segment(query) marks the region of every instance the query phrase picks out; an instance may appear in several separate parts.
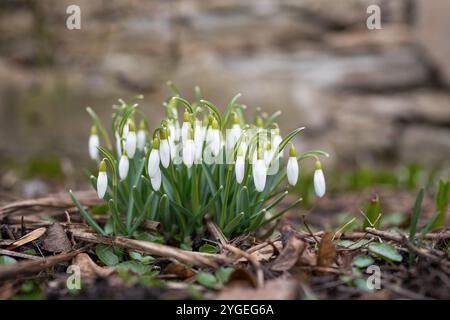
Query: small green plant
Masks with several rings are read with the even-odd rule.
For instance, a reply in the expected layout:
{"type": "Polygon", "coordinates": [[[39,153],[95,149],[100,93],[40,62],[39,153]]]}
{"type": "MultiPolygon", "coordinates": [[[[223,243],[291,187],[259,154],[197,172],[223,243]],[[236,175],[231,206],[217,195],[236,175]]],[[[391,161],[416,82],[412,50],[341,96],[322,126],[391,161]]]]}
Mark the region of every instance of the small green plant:
{"type": "Polygon", "coordinates": [[[450,181],[445,182],[442,180],[440,180],[438,190],[436,195],[435,202],[436,207],[437,217],[435,221],[432,225],[432,229],[443,227],[445,224],[448,206],[449,198],[450,185],[450,181]]]}
{"type": "Polygon", "coordinates": [[[111,130],[115,139],[115,151],[107,131],[93,109],[86,109],[94,121],[89,142],[90,157],[98,162],[99,173],[90,177],[92,185],[100,197],[107,202],[111,218],[105,227],[100,226],[82,206],[71,192],[72,199],[86,221],[99,233],[130,236],[136,237],[139,226],[146,219],[159,221],[162,225],[166,239],[177,239],[183,243],[189,243],[194,235],[202,235],[205,230],[204,217],[207,213],[228,237],[255,231],[281,217],[284,213],[300,203],[301,198],[284,208],[278,206],[288,195],[287,180],[290,185],[296,185],[299,173],[299,161],[309,158],[315,159],[314,187],[319,198],[325,194],[325,181],[319,157],[329,155],[322,151],[308,151],[298,155],[295,148],[291,143],[287,165],[283,164],[283,150],[304,128],[300,127],[281,137],[279,128],[275,121],[280,111],[270,116],[257,109],[251,121],[247,118],[245,106],[236,102],[240,95],[235,95],[222,114],[212,102],[201,99],[200,92],[196,87],[196,99],[192,103],[181,97],[177,92],[163,103],[167,116],[156,129],[150,132],[148,123],[135,100],[128,103],[122,100],[114,108],[111,130]],[[180,125],[179,110],[183,112],[180,125]]]}

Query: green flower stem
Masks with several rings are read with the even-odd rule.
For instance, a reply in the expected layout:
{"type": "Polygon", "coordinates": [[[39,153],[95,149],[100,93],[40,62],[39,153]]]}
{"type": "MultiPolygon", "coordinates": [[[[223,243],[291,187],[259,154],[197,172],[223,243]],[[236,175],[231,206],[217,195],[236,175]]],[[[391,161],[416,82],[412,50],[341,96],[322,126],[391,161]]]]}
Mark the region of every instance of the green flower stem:
{"type": "Polygon", "coordinates": [[[231,182],[231,178],[233,173],[233,169],[232,165],[228,165],[227,171],[227,175],[225,187],[224,200],[222,204],[222,208],[220,224],[221,228],[223,229],[225,225],[225,214],[227,209],[227,205],[230,188],[231,182]]]}

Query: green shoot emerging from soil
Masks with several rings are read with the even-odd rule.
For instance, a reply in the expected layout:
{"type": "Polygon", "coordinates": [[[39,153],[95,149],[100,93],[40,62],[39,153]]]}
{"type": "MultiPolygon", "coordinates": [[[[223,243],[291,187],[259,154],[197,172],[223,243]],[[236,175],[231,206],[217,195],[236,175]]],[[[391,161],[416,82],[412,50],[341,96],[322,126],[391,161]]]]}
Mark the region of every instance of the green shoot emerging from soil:
{"type": "Polygon", "coordinates": [[[106,200],[110,218],[104,227],[97,224],[71,193],[72,198],[88,224],[101,234],[125,235],[133,237],[145,219],[160,222],[166,239],[175,239],[183,243],[189,243],[195,235],[203,235],[205,231],[204,219],[206,215],[229,237],[255,231],[272,223],[289,210],[300,203],[300,198],[287,206],[279,207],[288,194],[288,184],[297,185],[300,161],[309,158],[315,160],[314,186],[317,196],[322,197],[325,193],[325,181],[319,156],[328,156],[324,151],[307,151],[299,155],[291,142],[304,128],[300,127],[290,132],[283,138],[275,120],[280,112],[269,115],[257,109],[251,121],[247,118],[245,106],[236,102],[240,95],[235,95],[222,114],[213,103],[202,99],[197,87],[195,101],[190,102],[176,94],[168,98],[163,104],[166,109],[167,118],[162,120],[160,126],[150,132],[148,122],[135,101],[128,103],[122,100],[114,108],[111,130],[115,141],[115,148],[105,128],[93,110],[87,109],[94,122],[89,141],[89,151],[91,158],[97,160],[99,172],[91,176],[91,182],[99,197],[106,200]],[[285,146],[289,147],[287,160],[282,159],[285,146]]]}

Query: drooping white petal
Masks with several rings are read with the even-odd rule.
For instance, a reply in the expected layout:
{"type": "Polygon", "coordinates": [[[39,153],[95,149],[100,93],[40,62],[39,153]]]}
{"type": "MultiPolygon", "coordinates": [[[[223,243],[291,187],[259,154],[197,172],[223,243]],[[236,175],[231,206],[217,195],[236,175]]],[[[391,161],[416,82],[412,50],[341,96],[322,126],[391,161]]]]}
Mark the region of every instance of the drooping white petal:
{"type": "Polygon", "coordinates": [[[130,131],[126,137],[125,148],[127,155],[129,158],[133,158],[135,154],[136,150],[137,139],[136,134],[134,131],[130,131]]]}
{"type": "Polygon", "coordinates": [[[192,139],[188,139],[183,145],[183,163],[189,168],[191,167],[194,161],[195,153],[195,145],[193,140],[192,139]]]}
{"type": "Polygon", "coordinates": [[[167,139],[163,139],[160,143],[160,149],[159,149],[161,164],[162,164],[164,168],[167,168],[169,166],[171,157],[171,152],[169,142],[167,139]]]}
{"type": "Polygon", "coordinates": [[[323,197],[325,194],[326,190],[326,186],[325,179],[322,169],[316,169],[314,173],[314,184],[315,192],[318,197],[323,197]]]}
{"type": "Polygon", "coordinates": [[[220,152],[221,144],[220,133],[218,129],[212,129],[211,138],[211,150],[214,157],[216,157],[220,152]]]}
{"type": "Polygon", "coordinates": [[[299,169],[298,162],[296,158],[297,157],[290,157],[287,164],[287,178],[290,185],[295,186],[297,182],[299,173],[299,169]]]}
{"type": "Polygon", "coordinates": [[[107,188],[108,184],[108,181],[106,172],[102,171],[100,171],[97,178],[97,193],[99,198],[102,199],[104,198],[107,188]]]}
{"type": "Polygon", "coordinates": [[[196,126],[194,133],[195,154],[195,159],[196,163],[200,163],[202,158],[203,149],[203,145],[206,131],[205,128],[200,125],[201,126],[196,126]]]}
{"type": "Polygon", "coordinates": [[[155,191],[158,191],[160,189],[161,185],[161,171],[158,166],[158,168],[157,171],[153,177],[150,178],[152,187],[155,191]]]}
{"type": "Polygon", "coordinates": [[[242,131],[239,125],[240,124],[234,124],[230,130],[228,131],[227,142],[227,146],[228,150],[230,150],[234,147],[240,136],[242,131]]]}
{"type": "Polygon", "coordinates": [[[264,153],[264,158],[266,166],[267,167],[269,167],[271,161],[272,161],[274,153],[273,153],[272,149],[270,150],[266,150],[264,153]]]}
{"type": "Polygon", "coordinates": [[[150,177],[151,177],[155,176],[160,169],[159,168],[160,157],[159,156],[159,150],[157,149],[152,149],[149,156],[148,165],[148,172],[150,177]]]}
{"type": "Polygon", "coordinates": [[[267,170],[264,160],[260,159],[258,159],[253,166],[253,178],[256,190],[259,192],[261,192],[264,190],[266,182],[267,170]]]}
{"type": "Polygon", "coordinates": [[[115,134],[116,144],[116,150],[119,158],[120,156],[121,158],[122,152],[121,143],[121,139],[119,134],[116,130],[115,134]]]}
{"type": "Polygon", "coordinates": [[[119,176],[121,180],[125,180],[128,174],[129,168],[129,162],[128,158],[124,155],[122,155],[119,162],[119,176]]]}
{"type": "Polygon", "coordinates": [[[238,184],[241,184],[243,180],[244,176],[245,168],[245,160],[243,156],[237,156],[235,166],[235,170],[236,180],[238,184]]]}
{"type": "Polygon", "coordinates": [[[276,134],[274,136],[273,134],[271,145],[272,145],[272,149],[276,149],[280,144],[282,140],[282,137],[280,135],[276,134]]]}
{"type": "Polygon", "coordinates": [[[146,134],[145,130],[139,130],[137,134],[137,148],[141,151],[143,151],[146,143],[146,134]]]}
{"type": "Polygon", "coordinates": [[[183,122],[181,130],[181,139],[183,143],[188,140],[188,133],[191,126],[189,122],[183,122]]]}
{"type": "Polygon", "coordinates": [[[89,142],[89,154],[91,159],[94,160],[98,158],[98,151],[97,147],[99,146],[99,139],[98,135],[94,134],[95,135],[90,135],[89,142]]]}

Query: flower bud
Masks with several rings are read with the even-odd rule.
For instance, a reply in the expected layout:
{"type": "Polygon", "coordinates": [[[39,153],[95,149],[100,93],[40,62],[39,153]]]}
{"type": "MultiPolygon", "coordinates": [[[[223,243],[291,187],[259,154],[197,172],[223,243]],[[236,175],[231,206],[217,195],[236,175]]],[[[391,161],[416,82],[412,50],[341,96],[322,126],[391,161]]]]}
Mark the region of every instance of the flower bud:
{"type": "Polygon", "coordinates": [[[160,137],[161,139],[159,148],[160,152],[160,157],[161,163],[165,169],[169,166],[171,157],[170,145],[169,144],[168,137],[167,128],[163,128],[160,132],[160,137]]]}
{"type": "Polygon", "coordinates": [[[315,192],[318,197],[322,197],[324,196],[326,191],[326,187],[325,178],[322,170],[320,161],[316,161],[315,165],[314,180],[314,184],[315,192]]]}
{"type": "Polygon", "coordinates": [[[106,170],[106,164],[105,160],[102,160],[99,165],[99,171],[97,179],[97,193],[99,198],[102,199],[104,198],[108,185],[108,180],[106,170]]]}
{"type": "Polygon", "coordinates": [[[129,169],[129,162],[128,157],[124,154],[123,154],[120,159],[119,162],[119,174],[120,180],[125,180],[127,177],[129,169]]]}
{"type": "Polygon", "coordinates": [[[142,120],[141,120],[139,130],[137,134],[137,148],[141,151],[143,151],[145,147],[146,141],[146,140],[145,122],[142,120]]]}
{"type": "Polygon", "coordinates": [[[259,158],[256,161],[253,165],[253,178],[256,190],[259,192],[261,192],[264,190],[266,182],[267,170],[264,160],[259,158]]]}
{"type": "Polygon", "coordinates": [[[189,168],[191,167],[194,161],[195,153],[195,145],[193,139],[193,137],[194,133],[192,127],[189,131],[188,135],[188,139],[183,143],[183,163],[189,168]]]}
{"type": "Polygon", "coordinates": [[[161,171],[158,166],[156,173],[150,178],[152,187],[155,191],[159,191],[159,190],[161,186],[161,171]]]}
{"type": "Polygon", "coordinates": [[[153,148],[150,153],[148,163],[148,172],[150,177],[151,177],[155,176],[160,169],[159,168],[160,157],[159,154],[159,140],[160,139],[156,138],[153,141],[153,148]]]}
{"type": "Polygon", "coordinates": [[[91,133],[89,139],[89,144],[88,142],[89,148],[89,153],[90,157],[92,160],[96,160],[98,157],[98,151],[97,147],[99,146],[99,138],[97,134],[97,130],[96,126],[92,126],[91,129],[91,133]]]}
{"type": "Polygon", "coordinates": [[[245,168],[245,159],[243,155],[241,154],[240,156],[238,153],[235,164],[235,170],[236,180],[238,184],[241,184],[243,180],[244,176],[245,168]]]}
{"type": "Polygon", "coordinates": [[[125,149],[127,154],[129,158],[133,158],[135,154],[136,150],[137,142],[137,138],[136,136],[134,122],[131,121],[129,125],[129,131],[126,137],[125,144],[125,149]]]}
{"type": "Polygon", "coordinates": [[[299,169],[298,162],[297,160],[295,147],[292,144],[289,152],[290,156],[288,160],[287,167],[287,178],[290,185],[295,186],[297,182],[299,173],[299,169]]]}

